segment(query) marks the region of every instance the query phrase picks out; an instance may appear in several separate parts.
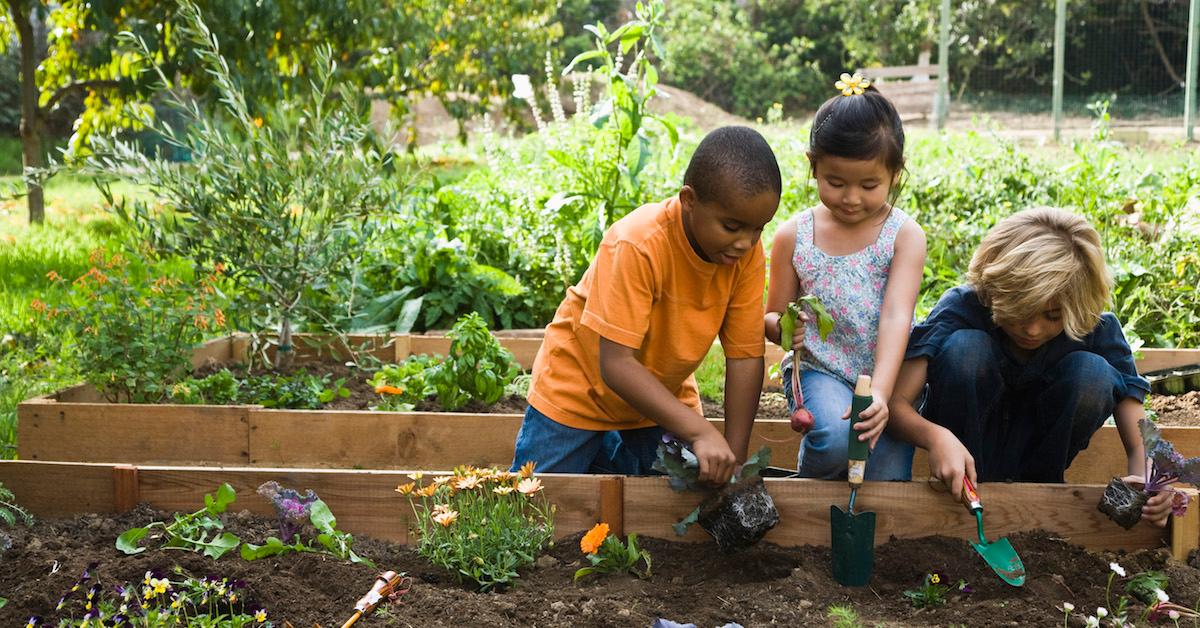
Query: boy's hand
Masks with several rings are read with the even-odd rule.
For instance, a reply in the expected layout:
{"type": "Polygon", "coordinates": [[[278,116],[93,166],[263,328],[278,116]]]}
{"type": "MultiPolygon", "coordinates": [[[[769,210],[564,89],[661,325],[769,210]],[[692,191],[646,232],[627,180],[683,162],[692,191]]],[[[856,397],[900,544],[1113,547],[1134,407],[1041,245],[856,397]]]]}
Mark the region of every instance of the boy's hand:
{"type": "MultiPolygon", "coordinates": [[[[1157,527],[1164,528],[1170,515],[1174,491],[1161,491],[1150,496],[1146,503],[1142,508],[1142,520],[1157,527]]],[[[1121,479],[1132,486],[1142,486],[1145,478],[1140,475],[1128,475],[1121,479]]]]}
{"type": "Polygon", "coordinates": [[[942,481],[956,498],[963,493],[963,476],[968,477],[973,483],[978,484],[973,456],[969,451],[953,433],[946,429],[939,427],[939,432],[930,445],[928,451],[931,476],[942,481]]]}
{"type": "Polygon", "coordinates": [[[692,442],[692,449],[699,462],[699,481],[720,487],[728,483],[737,465],[737,459],[725,439],[720,433],[713,430],[712,434],[708,434],[692,442]]]}
{"type": "MultiPolygon", "coordinates": [[[[857,437],[859,441],[869,440],[869,447],[873,449],[886,426],[889,418],[888,399],[884,396],[873,390],[871,404],[859,414],[861,420],[851,428],[859,432],[857,437]]],[[[843,421],[849,419],[850,409],[848,408],[842,417],[843,421]]]]}

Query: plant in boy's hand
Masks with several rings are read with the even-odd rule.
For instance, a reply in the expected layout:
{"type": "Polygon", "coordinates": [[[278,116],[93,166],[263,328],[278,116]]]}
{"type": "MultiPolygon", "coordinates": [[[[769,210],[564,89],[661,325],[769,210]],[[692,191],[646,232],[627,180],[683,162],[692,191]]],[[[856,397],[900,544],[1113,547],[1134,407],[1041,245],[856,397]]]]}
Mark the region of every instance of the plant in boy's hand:
{"type": "Polygon", "coordinates": [[[1110,481],[1097,508],[1106,514],[1114,521],[1126,529],[1132,528],[1141,518],[1143,506],[1152,494],[1169,491],[1172,495],[1172,515],[1182,516],[1187,509],[1189,498],[1187,494],[1174,489],[1172,485],[1181,482],[1191,484],[1200,483],[1200,457],[1186,458],[1176,450],[1172,444],[1163,438],[1160,429],[1152,422],[1142,418],[1139,427],[1147,456],[1144,482],[1141,487],[1132,486],[1121,478],[1115,478],[1110,481]]]}
{"type": "Polygon", "coordinates": [[[637,534],[628,534],[628,542],[622,542],[618,537],[609,534],[609,526],[605,523],[598,523],[581,538],[580,548],[592,566],[578,569],[574,576],[575,581],[590,574],[623,572],[632,574],[643,579],[651,577],[651,555],[637,546],[637,534]],[[644,571],[638,568],[640,561],[645,563],[644,571]]]}
{"type": "Polygon", "coordinates": [[[710,492],[695,510],[672,527],[678,536],[683,536],[692,523],[698,523],[712,536],[722,550],[740,549],[754,544],[779,522],[779,514],[759,474],[770,464],[770,449],[764,446],[734,472],[728,484],[715,491],[699,480],[699,462],[687,444],[670,434],[663,434],[653,469],[667,475],[670,486],[677,491],[689,490],[710,492]]]}
{"type": "Polygon", "coordinates": [[[946,578],[942,573],[936,571],[925,575],[922,585],[917,589],[904,591],[903,595],[909,599],[911,604],[916,608],[928,608],[945,604],[946,600],[945,596],[950,591],[950,586],[945,583],[946,578]]]}

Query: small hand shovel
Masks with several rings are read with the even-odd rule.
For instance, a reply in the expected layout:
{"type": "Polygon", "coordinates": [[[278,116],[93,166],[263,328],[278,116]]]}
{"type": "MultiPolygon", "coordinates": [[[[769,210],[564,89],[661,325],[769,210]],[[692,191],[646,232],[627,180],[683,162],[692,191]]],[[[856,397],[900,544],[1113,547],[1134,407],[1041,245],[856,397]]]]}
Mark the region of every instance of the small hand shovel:
{"type": "Polygon", "coordinates": [[[969,479],[964,476],[964,495],[968,510],[976,516],[979,542],[971,544],[999,577],[1007,583],[1013,586],[1024,586],[1026,572],[1023,563],[1007,538],[1002,538],[990,543],[985,539],[983,519],[983,506],[975,488],[969,479]]]}
{"type": "Polygon", "coordinates": [[[868,443],[859,441],[860,432],[852,428],[860,419],[860,414],[871,404],[871,377],[861,374],[856,383],[850,414],[851,428],[849,432],[848,453],[848,479],[851,490],[847,513],[842,511],[835,505],[830,506],[832,569],[836,581],[845,586],[862,586],[868,583],[873,572],[874,544],[876,516],[874,512],[854,513],[854,506],[858,490],[863,485],[867,459],[869,455],[868,443]]]}

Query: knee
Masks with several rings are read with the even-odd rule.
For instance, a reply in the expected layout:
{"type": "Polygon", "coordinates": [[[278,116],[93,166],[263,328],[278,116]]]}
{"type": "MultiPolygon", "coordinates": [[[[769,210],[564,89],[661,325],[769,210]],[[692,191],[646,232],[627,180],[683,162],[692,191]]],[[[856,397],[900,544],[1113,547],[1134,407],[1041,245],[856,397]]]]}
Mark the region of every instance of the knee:
{"type": "Polygon", "coordinates": [[[939,371],[942,375],[976,381],[993,374],[998,374],[998,365],[994,349],[995,341],[987,332],[980,330],[964,329],[953,332],[946,340],[937,356],[932,360],[931,367],[939,371]]]}
{"type": "Polygon", "coordinates": [[[1064,396],[1078,409],[1076,414],[1109,414],[1115,402],[1115,391],[1118,384],[1116,371],[1104,358],[1096,354],[1084,351],[1075,351],[1064,357],[1053,371],[1054,381],[1049,383],[1064,396]]]}

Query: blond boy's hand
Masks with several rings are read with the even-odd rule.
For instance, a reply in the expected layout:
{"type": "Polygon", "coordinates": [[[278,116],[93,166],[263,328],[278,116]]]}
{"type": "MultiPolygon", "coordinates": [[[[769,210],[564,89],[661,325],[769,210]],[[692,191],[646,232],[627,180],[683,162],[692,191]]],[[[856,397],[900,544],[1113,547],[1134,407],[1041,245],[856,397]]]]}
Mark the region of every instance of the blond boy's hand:
{"type": "Polygon", "coordinates": [[[699,462],[699,480],[717,487],[723,486],[728,483],[737,464],[736,457],[722,434],[713,430],[713,434],[697,438],[692,444],[692,449],[699,462]]]}
{"type": "MultiPolygon", "coordinates": [[[[872,396],[872,403],[860,413],[860,422],[853,425],[852,429],[858,432],[857,438],[861,441],[865,440],[869,441],[869,447],[873,449],[884,430],[890,417],[887,397],[873,391],[872,396]]],[[[848,408],[841,418],[844,420],[850,419],[850,409],[848,408]]]]}
{"type": "Polygon", "coordinates": [[[968,477],[972,482],[978,484],[973,456],[969,451],[953,433],[946,429],[939,427],[939,432],[930,445],[928,451],[931,476],[943,482],[955,496],[961,495],[963,490],[963,476],[968,477]]]}
{"type": "MultiPolygon", "coordinates": [[[[1142,520],[1157,527],[1165,527],[1170,514],[1174,494],[1170,491],[1162,491],[1151,495],[1142,509],[1142,520]]],[[[1142,486],[1145,478],[1139,475],[1128,475],[1121,479],[1132,486],[1142,486]]]]}

